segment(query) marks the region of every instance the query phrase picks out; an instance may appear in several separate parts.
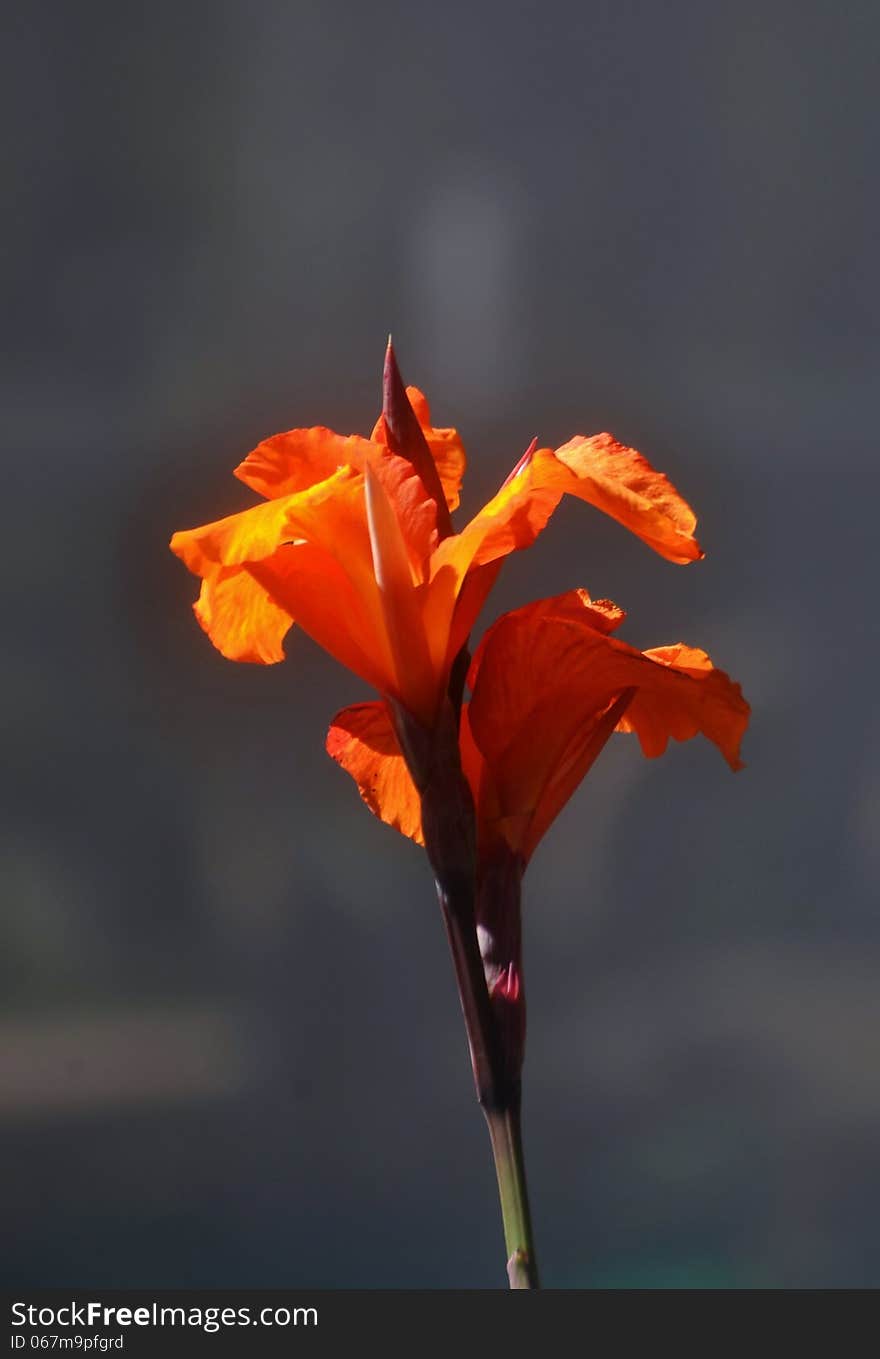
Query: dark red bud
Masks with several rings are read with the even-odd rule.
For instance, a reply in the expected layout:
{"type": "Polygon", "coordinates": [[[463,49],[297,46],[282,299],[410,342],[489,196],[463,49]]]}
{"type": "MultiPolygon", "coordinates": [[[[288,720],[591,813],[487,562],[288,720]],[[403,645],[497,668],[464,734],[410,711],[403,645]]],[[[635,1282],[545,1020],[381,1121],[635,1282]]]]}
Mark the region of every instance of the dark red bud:
{"type": "Polygon", "coordinates": [[[437,526],[441,539],[454,533],[445,496],[435,462],[411,404],[397,364],[392,342],[389,335],[383,374],[383,415],[388,446],[392,452],[408,460],[418,474],[427,492],[437,504],[437,526]]]}

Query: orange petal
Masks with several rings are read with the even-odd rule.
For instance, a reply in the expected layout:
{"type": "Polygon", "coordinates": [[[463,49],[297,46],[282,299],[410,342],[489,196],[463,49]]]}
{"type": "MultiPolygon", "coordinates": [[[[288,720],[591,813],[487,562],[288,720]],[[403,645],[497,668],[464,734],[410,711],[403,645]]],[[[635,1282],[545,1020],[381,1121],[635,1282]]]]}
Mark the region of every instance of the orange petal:
{"type": "Polygon", "coordinates": [[[444,539],[433,554],[430,563],[430,580],[424,606],[426,628],[433,656],[442,655],[447,650],[455,613],[457,632],[466,637],[484,601],[485,593],[477,591],[456,610],[456,605],[468,573],[480,566],[498,561],[514,550],[530,545],[541,531],[561,498],[562,492],[535,484],[531,464],[527,464],[516,476],[509,480],[460,533],[444,539]]]}
{"type": "Polygon", "coordinates": [[[395,693],[395,674],[381,616],[376,620],[373,611],[367,607],[341,564],[325,550],[307,543],[298,543],[282,547],[271,558],[249,565],[248,571],[276,604],[296,620],[297,625],[334,658],[382,693],[395,693]]]}
{"type": "Polygon", "coordinates": [[[694,536],[696,516],[665,475],[656,471],[642,455],[618,442],[608,432],[588,437],[578,435],[553,453],[543,450],[535,456],[535,476],[539,483],[583,499],[621,523],[666,559],[682,565],[704,555],[694,536]]]}
{"type": "Polygon", "coordinates": [[[498,559],[485,565],[474,568],[466,576],[455,604],[446,655],[446,667],[450,669],[461,649],[468,640],[469,636],[500,571],[504,560],[498,559]]]}
{"type": "MultiPolygon", "coordinates": [[[[435,505],[406,460],[386,454],[366,464],[380,491],[385,510],[383,544],[394,541],[401,550],[395,554],[393,610],[388,612],[390,581],[378,579],[366,499],[364,475],[344,469],[308,491],[271,504],[285,504],[287,529],[292,536],[300,537],[336,559],[350,581],[358,600],[351,618],[349,604],[327,598],[328,621],[347,628],[349,635],[372,639],[368,656],[385,679],[380,691],[397,696],[417,716],[427,718],[433,713],[434,693],[442,688],[443,666],[418,650],[423,633],[418,585],[426,566],[424,555],[435,538],[435,505]],[[404,652],[399,628],[391,639],[387,625],[400,618],[419,621],[409,632],[409,648],[404,652]]],[[[307,623],[300,604],[294,612],[300,624],[317,637],[317,618],[307,623]]]]}
{"type": "Polygon", "coordinates": [[[380,482],[393,509],[407,550],[414,584],[419,584],[426,578],[430,557],[438,542],[436,503],[427,491],[420,476],[406,459],[386,453],[380,456],[371,458],[367,464],[380,482]]]}
{"type": "Polygon", "coordinates": [[[388,455],[384,445],[355,436],[341,436],[323,426],[289,431],[264,441],[234,470],[236,476],[266,498],[277,499],[308,490],[329,479],[344,466],[363,472],[368,463],[372,463],[396,508],[414,564],[421,566],[437,542],[436,505],[425,491],[420,479],[406,460],[388,455]]]}
{"type": "Polygon", "coordinates": [[[302,492],[272,500],[204,527],[175,534],[170,545],[193,572],[207,578],[216,574],[218,567],[246,567],[276,605],[294,619],[328,651],[383,692],[394,692],[394,673],[378,589],[373,570],[365,508],[363,476],[344,466],[324,481],[302,492]]]}
{"type": "MultiPolygon", "coordinates": [[[[234,566],[264,559],[272,555],[283,542],[292,538],[288,517],[289,509],[299,497],[291,496],[282,499],[259,504],[250,509],[192,530],[179,531],[173,535],[170,545],[172,551],[181,558],[193,573],[204,576],[218,566],[234,566]]],[[[336,478],[353,476],[349,469],[342,469],[336,478]]]]}
{"type": "Polygon", "coordinates": [[[369,456],[376,453],[375,447],[359,436],[342,436],[322,426],[292,430],[272,436],[258,445],[235,470],[236,477],[266,498],[275,499],[302,491],[331,476],[344,464],[361,471],[369,456]]]}
{"type": "Polygon", "coordinates": [[[336,715],[328,733],[326,744],[327,751],[355,780],[363,800],[378,818],[420,844],[424,844],[421,819],[421,801],[399,748],[385,704],[373,702],[348,707],[336,715]]]}
{"type": "MultiPolygon", "coordinates": [[[[466,464],[465,451],[457,431],[452,428],[436,428],[432,426],[428,403],[423,393],[415,386],[407,386],[406,391],[436,465],[449,510],[454,511],[460,503],[460,491],[466,464]]],[[[383,444],[387,442],[383,417],[379,416],[371,435],[372,440],[383,444]]]]}
{"type": "Polygon", "coordinates": [[[436,673],[430,659],[420,606],[408,552],[398,517],[380,478],[368,462],[365,471],[366,508],[374,574],[379,593],[383,617],[396,675],[396,689],[408,710],[428,725],[432,725],[441,691],[442,674],[436,673]]]}
{"type": "Polygon", "coordinates": [[[493,561],[530,546],[544,529],[562,497],[562,491],[545,483],[536,473],[540,452],[549,453],[549,449],[540,451],[521,463],[516,471],[459,535],[462,542],[459,550],[464,556],[473,545],[472,565],[476,566],[493,561]]]}
{"type": "Polygon", "coordinates": [[[573,591],[505,615],[487,634],[473,661],[470,680],[474,692],[468,714],[474,739],[487,764],[502,832],[527,858],[586,772],[616,725],[639,732],[646,755],[661,754],[670,736],[684,740],[700,732],[717,744],[733,768],[739,767],[738,747],[750,713],[739,689],[700,652],[670,648],[645,655],[607,635],[618,619],[611,605],[595,606],[584,592],[573,591]],[[630,692],[624,716],[612,706],[630,692]]]}
{"type": "Polygon", "coordinates": [[[706,652],[680,643],[646,651],[643,658],[652,665],[651,683],[640,686],[619,727],[620,731],[636,731],[643,753],[650,758],[663,754],[670,738],[683,742],[701,732],[718,747],[733,770],[743,767],[739,755],[740,744],[749,720],[750,707],[742,695],[741,688],[722,671],[714,667],[706,652]]]}
{"type": "MultiPolygon", "coordinates": [[[[616,695],[603,687],[599,693],[585,683],[580,653],[580,617],[577,630],[558,622],[553,615],[554,601],[543,601],[502,617],[486,634],[474,658],[470,678],[473,694],[468,711],[470,730],[486,764],[479,810],[483,837],[502,836],[527,859],[598,753],[597,739],[610,736],[614,724],[606,730],[601,720],[616,695]]],[[[600,646],[605,639],[600,631],[587,630],[600,646]]]]}
{"type": "Polygon", "coordinates": [[[217,568],[203,579],[199,597],[193,607],[198,621],[217,649],[227,658],[235,661],[269,664],[284,660],[283,640],[294,620],[243,567],[217,568]]]}

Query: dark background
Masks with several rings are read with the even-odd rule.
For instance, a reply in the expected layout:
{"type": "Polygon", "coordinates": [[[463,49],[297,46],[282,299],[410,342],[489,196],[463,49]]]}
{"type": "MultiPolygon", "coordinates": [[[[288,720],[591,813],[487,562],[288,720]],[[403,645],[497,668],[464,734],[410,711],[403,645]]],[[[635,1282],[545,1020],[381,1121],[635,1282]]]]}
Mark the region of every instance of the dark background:
{"type": "Polygon", "coordinates": [[[526,879],[530,1020],[525,1124],[537,1233],[548,1286],[867,1286],[880,1284],[880,1102],[877,977],[880,775],[875,604],[877,289],[877,92],[880,10],[872,3],[457,3],[178,3],[25,4],[10,9],[6,34],[4,348],[4,803],[0,1034],[4,1281],[9,1285],[499,1287],[505,1279],[489,1148],[474,1101],[450,965],[423,855],[370,818],[322,746],[329,717],[366,690],[295,633],[278,667],[234,666],[214,651],[189,613],[198,585],[166,550],[169,534],[252,503],[230,470],[263,435],[301,423],[369,432],[376,412],[384,338],[392,329],[406,377],[427,388],[438,420],[461,428],[472,463],[464,510],[474,512],[536,432],[546,444],[607,427],[667,470],[698,511],[707,561],[681,571],[582,504],[566,503],[540,544],[507,565],[491,612],[581,583],[629,609],[625,638],[644,647],[681,639],[703,646],[741,681],[755,711],[738,777],[706,743],[692,742],[649,764],[627,737],[615,741],[539,850],[526,879]]]}

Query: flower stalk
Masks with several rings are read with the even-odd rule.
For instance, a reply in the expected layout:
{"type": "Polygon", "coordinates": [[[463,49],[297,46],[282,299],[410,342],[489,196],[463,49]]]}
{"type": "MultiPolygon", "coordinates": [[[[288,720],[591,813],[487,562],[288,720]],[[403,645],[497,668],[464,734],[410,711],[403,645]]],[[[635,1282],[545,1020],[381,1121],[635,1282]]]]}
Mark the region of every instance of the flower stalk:
{"type": "Polygon", "coordinates": [[[455,967],[478,1100],[486,1118],[496,1170],[508,1262],[507,1267],[510,1289],[535,1289],[539,1287],[521,1136],[521,1083],[504,1041],[504,1034],[490,996],[479,946],[472,898],[467,893],[449,894],[438,876],[437,889],[455,967]]]}
{"type": "Polygon", "coordinates": [[[538,1288],[520,1128],[521,1075],[524,1035],[524,1000],[520,979],[520,864],[512,857],[501,862],[498,871],[485,875],[478,897],[474,802],[460,763],[457,714],[448,702],[436,727],[430,733],[399,705],[390,705],[397,738],[421,797],[425,847],[432,867],[457,980],[477,1096],[488,1125],[498,1183],[511,1288],[538,1288]],[[500,969],[488,943],[497,937],[501,957],[509,959],[500,969]],[[496,933],[482,923],[489,920],[496,933]]]}
{"type": "Polygon", "coordinates": [[[507,1270],[510,1289],[538,1289],[540,1285],[535,1254],[522,1145],[519,1100],[503,1113],[486,1114],[495,1162],[503,1220],[506,1250],[508,1255],[507,1270]]]}

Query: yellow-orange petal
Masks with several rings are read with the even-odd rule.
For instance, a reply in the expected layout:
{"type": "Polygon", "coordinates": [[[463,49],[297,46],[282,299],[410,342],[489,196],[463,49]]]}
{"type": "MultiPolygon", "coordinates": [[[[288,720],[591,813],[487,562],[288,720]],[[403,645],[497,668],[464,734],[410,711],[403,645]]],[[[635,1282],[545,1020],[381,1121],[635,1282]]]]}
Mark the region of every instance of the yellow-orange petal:
{"type": "Polygon", "coordinates": [[[701,558],[703,553],[695,537],[696,517],[692,509],[664,474],[659,472],[637,451],[620,443],[607,432],[591,436],[576,436],[552,453],[544,449],[534,457],[534,473],[536,482],[585,500],[622,524],[667,560],[682,564],[701,558]]]}
{"type": "Polygon", "coordinates": [[[235,469],[234,476],[268,499],[276,499],[305,490],[331,476],[342,466],[349,466],[361,471],[368,458],[376,453],[376,446],[358,435],[343,436],[323,426],[290,430],[277,434],[261,442],[235,469]]]}
{"type": "Polygon", "coordinates": [[[446,654],[446,670],[451,668],[462,647],[466,644],[486,600],[496,581],[504,560],[499,558],[492,562],[474,568],[467,573],[455,603],[446,654]]]}
{"type": "Polygon", "coordinates": [[[422,619],[419,595],[415,586],[412,567],[398,517],[380,478],[369,463],[365,470],[365,501],[375,580],[378,589],[386,632],[396,675],[396,692],[410,712],[428,726],[432,725],[442,691],[443,675],[432,666],[422,619]]]}
{"type": "Polygon", "coordinates": [[[394,692],[394,673],[377,583],[373,571],[364,500],[364,477],[347,466],[307,490],[260,504],[251,509],[200,528],[175,534],[170,545],[196,575],[211,576],[221,567],[245,566],[279,608],[283,609],[332,654],[383,692],[394,692]]]}
{"type": "Polygon", "coordinates": [[[285,506],[285,536],[291,539],[302,539],[326,553],[336,561],[350,581],[367,624],[367,630],[381,650],[384,666],[390,659],[379,591],[374,572],[366,510],[364,477],[350,468],[342,468],[331,477],[304,492],[268,503],[267,510],[274,505],[285,506]]]}
{"type": "MultiPolygon", "coordinates": [[[[436,428],[432,426],[430,411],[427,399],[417,387],[407,385],[406,392],[435,462],[449,510],[454,511],[459,505],[461,487],[466,465],[465,451],[457,430],[450,428],[436,428]]],[[[373,441],[386,444],[387,440],[383,418],[381,414],[370,436],[373,441]]]]}
{"type": "Polygon", "coordinates": [[[298,537],[310,540],[312,532],[323,547],[323,538],[334,539],[334,526],[339,522],[345,535],[340,545],[342,551],[352,544],[354,555],[360,547],[360,558],[369,561],[369,543],[363,505],[365,480],[350,467],[341,467],[333,475],[304,491],[265,502],[194,529],[182,529],[171,538],[171,549],[195,575],[203,575],[212,567],[235,567],[270,557],[281,545],[298,537]],[[355,508],[360,494],[360,542],[356,542],[359,519],[355,508]]]}
{"type": "Polygon", "coordinates": [[[246,567],[221,567],[203,577],[199,599],[192,605],[198,621],[216,648],[229,660],[271,665],[284,659],[283,640],[294,620],[249,573],[246,567]]]}
{"type": "MultiPolygon", "coordinates": [[[[270,557],[284,541],[294,536],[290,531],[288,513],[291,504],[298,497],[292,496],[259,505],[194,529],[175,532],[170,543],[171,549],[194,574],[203,576],[219,566],[236,566],[270,557]]],[[[349,469],[344,469],[344,475],[353,476],[349,469]]]]}
{"type": "Polygon", "coordinates": [[[355,435],[341,436],[323,426],[280,433],[258,445],[235,470],[236,476],[267,499],[279,499],[314,488],[333,477],[344,466],[363,473],[368,463],[372,465],[395,506],[414,566],[420,568],[437,542],[436,507],[411,465],[404,459],[389,455],[383,442],[372,442],[355,435]]]}
{"type": "Polygon", "coordinates": [[[455,613],[457,632],[466,637],[485,598],[481,592],[475,592],[471,601],[463,600],[461,609],[456,607],[467,575],[478,568],[500,560],[511,552],[531,544],[548,521],[563,493],[534,483],[530,463],[507,482],[460,533],[444,539],[433,553],[430,562],[430,578],[424,605],[426,628],[433,656],[442,656],[447,651],[455,613]]]}
{"type": "Polygon", "coordinates": [[[639,732],[646,755],[661,754],[670,736],[684,740],[700,732],[717,745],[733,768],[739,767],[738,748],[750,712],[738,688],[699,651],[671,648],[644,655],[607,634],[617,619],[607,605],[598,609],[584,592],[573,591],[507,614],[489,630],[475,656],[470,677],[473,693],[469,709],[470,727],[494,786],[494,798],[508,838],[527,858],[586,772],[616,725],[639,732]],[[614,704],[627,703],[624,717],[614,704]]]}
{"type": "Polygon", "coordinates": [[[398,745],[385,703],[372,702],[351,706],[338,713],[331,724],[326,741],[326,750],[353,778],[365,803],[378,818],[420,844],[424,844],[421,816],[421,801],[398,745]]]}

